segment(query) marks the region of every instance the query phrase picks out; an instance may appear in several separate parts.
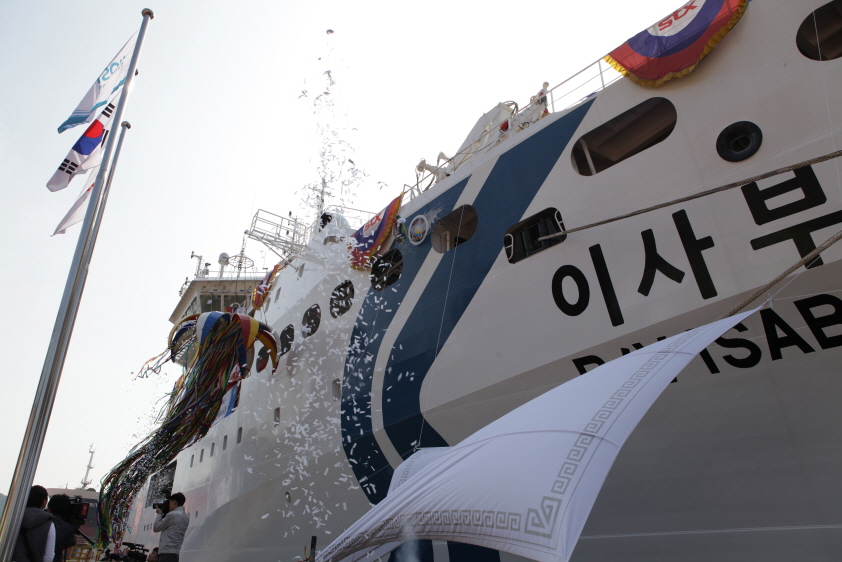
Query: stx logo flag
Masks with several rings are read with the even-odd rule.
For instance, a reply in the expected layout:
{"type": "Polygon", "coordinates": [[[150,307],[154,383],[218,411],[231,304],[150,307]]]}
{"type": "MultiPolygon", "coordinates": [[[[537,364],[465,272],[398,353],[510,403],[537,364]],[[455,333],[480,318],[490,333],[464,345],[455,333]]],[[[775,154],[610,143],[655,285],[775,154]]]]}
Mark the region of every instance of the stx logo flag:
{"type": "Polygon", "coordinates": [[[655,24],[631,38],[604,58],[616,70],[638,84],[645,86],[658,86],[671,79],[688,75],[699,63],[737,23],[747,8],[748,0],[691,0],[655,24]]]}

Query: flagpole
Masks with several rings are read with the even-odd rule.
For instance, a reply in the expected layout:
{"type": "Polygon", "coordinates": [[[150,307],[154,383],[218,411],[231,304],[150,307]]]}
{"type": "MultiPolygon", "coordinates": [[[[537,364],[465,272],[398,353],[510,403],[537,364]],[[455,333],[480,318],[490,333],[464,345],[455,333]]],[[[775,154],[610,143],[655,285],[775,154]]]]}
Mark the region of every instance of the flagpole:
{"type": "MultiPolygon", "coordinates": [[[[79,304],[86,280],[89,263],[95,244],[108,192],[107,186],[103,189],[109,170],[111,155],[114,148],[115,136],[109,135],[95,182],[68,276],[27,426],[9,492],[0,522],[0,562],[10,562],[30,489],[32,485],[54,402],[69,342],[74,326],[79,304]]],[[[142,12],[143,19],[122,92],[113,118],[115,123],[121,122],[149,21],[154,17],[153,11],[145,8],[142,12]]],[[[131,126],[124,122],[120,138],[121,144],[126,131],[131,126]]]]}

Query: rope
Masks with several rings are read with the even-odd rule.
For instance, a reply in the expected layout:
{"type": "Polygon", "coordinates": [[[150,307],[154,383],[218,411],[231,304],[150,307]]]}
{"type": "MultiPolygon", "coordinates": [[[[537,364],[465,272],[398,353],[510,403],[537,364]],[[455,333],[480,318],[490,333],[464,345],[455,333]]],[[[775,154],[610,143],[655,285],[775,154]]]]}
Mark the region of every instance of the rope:
{"type": "Polygon", "coordinates": [[[791,274],[797,269],[815,259],[822,252],[831,246],[842,238],[842,230],[841,230],[831,237],[806,256],[782,273],[772,281],[760,288],[744,301],[730,310],[718,319],[719,320],[726,318],[735,314],[744,308],[775,285],[791,274]]]}
{"type": "Polygon", "coordinates": [[[635,216],[666,207],[685,202],[738,187],[803,167],[833,159],[842,156],[842,150],[829,153],[825,155],[752,177],[711,189],[656,205],[644,208],[633,212],[567,230],[538,238],[538,241],[546,240],[567,235],[567,234],[588,229],[635,216]]]}

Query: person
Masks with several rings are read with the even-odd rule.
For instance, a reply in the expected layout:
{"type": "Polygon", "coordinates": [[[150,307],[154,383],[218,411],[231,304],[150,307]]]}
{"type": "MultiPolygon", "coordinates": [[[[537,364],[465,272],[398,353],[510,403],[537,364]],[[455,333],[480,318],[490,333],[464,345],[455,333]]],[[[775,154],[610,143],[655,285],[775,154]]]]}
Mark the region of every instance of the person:
{"type": "Polygon", "coordinates": [[[54,522],[55,528],[55,553],[54,562],[64,562],[65,558],[65,549],[76,545],[76,527],[70,524],[68,520],[70,518],[71,502],[70,498],[65,494],[56,494],[51,497],[47,506],[48,510],[55,518],[54,522]]]}
{"type": "Polygon", "coordinates": [[[55,527],[53,523],[54,519],[53,515],[44,511],[48,501],[48,493],[44,487],[36,485],[31,488],[13,553],[13,562],[52,562],[55,554],[55,527]]]}
{"type": "Polygon", "coordinates": [[[185,495],[179,492],[167,496],[169,510],[165,515],[160,507],[156,507],[157,516],[153,525],[153,532],[161,532],[158,554],[158,562],[178,562],[181,548],[189,522],[189,516],[183,507],[186,500],[185,495]]]}

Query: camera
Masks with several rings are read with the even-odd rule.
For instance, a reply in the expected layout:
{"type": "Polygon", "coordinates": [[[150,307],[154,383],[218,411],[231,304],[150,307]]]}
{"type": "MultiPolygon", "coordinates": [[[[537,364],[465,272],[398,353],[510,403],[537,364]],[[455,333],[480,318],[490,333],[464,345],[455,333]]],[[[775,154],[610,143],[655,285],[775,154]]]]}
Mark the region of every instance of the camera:
{"type": "Polygon", "coordinates": [[[153,503],[153,508],[160,509],[161,511],[164,515],[168,513],[169,511],[169,500],[158,503],[153,503]]]}
{"type": "Polygon", "coordinates": [[[87,519],[90,504],[86,503],[81,496],[75,496],[70,499],[70,508],[67,514],[67,522],[78,529],[80,526],[84,525],[87,519]]]}

